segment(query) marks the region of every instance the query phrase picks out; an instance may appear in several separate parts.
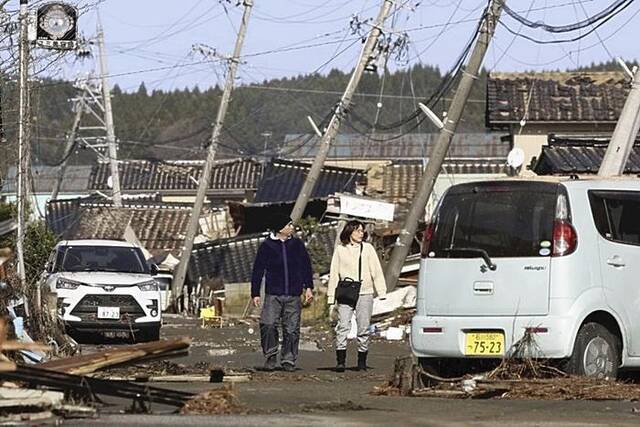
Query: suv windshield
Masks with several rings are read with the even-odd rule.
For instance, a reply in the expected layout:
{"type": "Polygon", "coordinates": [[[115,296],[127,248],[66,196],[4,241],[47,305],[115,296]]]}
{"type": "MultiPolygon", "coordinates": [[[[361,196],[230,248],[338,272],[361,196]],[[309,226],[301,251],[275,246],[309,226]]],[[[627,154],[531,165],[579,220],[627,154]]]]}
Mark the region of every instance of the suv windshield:
{"type": "Polygon", "coordinates": [[[429,250],[429,257],[458,258],[478,257],[478,251],[486,251],[489,257],[525,257],[550,255],[553,225],[558,189],[558,184],[521,181],[503,182],[471,183],[453,187],[446,193],[435,218],[435,227],[429,250]]]}
{"type": "Polygon", "coordinates": [[[106,246],[67,246],[60,249],[59,259],[62,260],[57,267],[57,271],[69,272],[92,271],[117,272],[149,274],[147,265],[141,252],[138,248],[106,246]]]}

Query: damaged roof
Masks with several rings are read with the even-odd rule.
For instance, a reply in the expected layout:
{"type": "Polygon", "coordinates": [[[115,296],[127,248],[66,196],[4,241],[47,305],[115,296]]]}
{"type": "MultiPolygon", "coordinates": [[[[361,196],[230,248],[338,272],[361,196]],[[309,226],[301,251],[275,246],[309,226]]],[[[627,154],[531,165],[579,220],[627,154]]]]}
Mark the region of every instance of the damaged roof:
{"type": "Polygon", "coordinates": [[[553,72],[549,73],[490,73],[487,80],[486,122],[490,128],[498,128],[518,123],[525,118],[527,122],[554,123],[573,123],[577,122],[600,123],[615,123],[620,114],[631,86],[623,72],[553,72]]]}
{"type": "MultiPolygon", "coordinates": [[[[119,162],[120,181],[123,191],[134,191],[193,192],[197,190],[198,183],[203,171],[204,161],[166,161],[127,160],[119,162]]],[[[218,192],[256,190],[262,167],[260,163],[252,159],[234,159],[230,160],[218,161],[213,165],[209,188],[210,192],[218,192]]],[[[111,174],[109,164],[102,162],[94,166],[91,172],[89,186],[91,190],[109,191],[107,181],[111,174]]]]}
{"type": "MultiPolygon", "coordinates": [[[[548,147],[543,145],[541,154],[533,169],[536,174],[542,175],[597,174],[609,144],[609,139],[584,139],[550,138],[548,147]]],[[[624,174],[640,174],[640,146],[637,141],[632,150],[624,170],[624,174]]]]}
{"type": "MultiPolygon", "coordinates": [[[[250,282],[253,264],[258,248],[262,242],[268,238],[269,232],[242,236],[206,242],[194,245],[188,269],[188,275],[192,283],[201,278],[220,278],[226,283],[243,283],[250,282]]],[[[330,257],[333,252],[336,236],[336,224],[322,224],[312,238],[316,239],[325,248],[325,252],[330,257]]]]}
{"type": "Polygon", "coordinates": [[[183,245],[187,227],[191,213],[191,209],[182,207],[171,208],[166,206],[158,207],[148,206],[128,206],[117,208],[111,205],[87,205],[80,208],[75,220],[63,234],[63,239],[110,239],[119,240],[123,239],[126,227],[130,225],[142,245],[151,252],[159,250],[166,251],[180,249],[183,245]]]}
{"type": "MultiPolygon", "coordinates": [[[[73,198],[66,198],[51,200],[47,201],[45,209],[45,218],[48,228],[55,234],[60,236],[74,224],[82,207],[95,205],[104,206],[112,206],[113,202],[98,194],[93,194],[88,196],[73,198]]],[[[124,196],[122,202],[124,206],[162,206],[161,198],[159,194],[150,194],[148,195],[124,196]]],[[[192,206],[189,204],[181,204],[173,202],[167,206],[192,206]]]]}
{"type": "MultiPolygon", "coordinates": [[[[266,165],[254,199],[254,203],[274,203],[295,201],[311,168],[311,164],[285,160],[273,160],[266,165]]],[[[311,196],[312,199],[325,198],[336,192],[355,192],[356,184],[364,182],[366,174],[360,170],[347,168],[324,166],[311,196]]]]}
{"type": "MultiPolygon", "coordinates": [[[[372,195],[377,193],[385,200],[393,203],[402,204],[410,203],[416,193],[424,171],[425,164],[420,161],[398,161],[387,165],[371,168],[368,173],[367,193],[372,195]]],[[[498,158],[476,159],[470,158],[468,159],[447,159],[443,165],[440,178],[450,175],[505,175],[507,171],[506,158],[498,158]]]]}
{"type": "MultiPolygon", "coordinates": [[[[430,153],[438,138],[439,133],[411,133],[402,135],[386,134],[380,134],[372,138],[358,134],[338,134],[330,147],[328,159],[362,159],[369,160],[376,159],[389,160],[422,158],[429,157],[430,153]]],[[[453,137],[452,143],[448,153],[449,157],[493,157],[506,156],[510,148],[508,142],[501,141],[501,134],[495,133],[456,133],[453,137]]],[[[290,134],[285,136],[285,142],[281,155],[288,158],[299,159],[313,159],[317,154],[320,138],[307,134],[290,134]]]]}

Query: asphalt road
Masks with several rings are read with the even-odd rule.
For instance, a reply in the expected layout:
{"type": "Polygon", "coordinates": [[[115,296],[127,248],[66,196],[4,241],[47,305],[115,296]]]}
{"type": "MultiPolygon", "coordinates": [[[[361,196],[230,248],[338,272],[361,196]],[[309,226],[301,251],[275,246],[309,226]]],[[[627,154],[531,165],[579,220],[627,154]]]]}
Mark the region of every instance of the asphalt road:
{"type": "MultiPolygon", "coordinates": [[[[410,353],[407,342],[376,341],[372,344],[370,362],[373,369],[365,373],[350,371],[338,375],[331,370],[334,363],[330,331],[304,328],[298,370],[294,373],[278,372],[272,373],[254,372],[250,381],[233,385],[233,390],[247,410],[244,415],[202,416],[188,416],[171,414],[172,408],[154,407],[151,415],[123,414],[130,402],[108,400],[112,405],[102,408],[99,420],[66,420],[64,424],[74,426],[97,425],[157,426],[220,425],[259,426],[263,425],[346,426],[374,425],[467,426],[486,426],[499,424],[513,426],[598,426],[602,425],[623,426],[640,424],[640,402],[610,401],[570,401],[441,399],[414,397],[375,396],[370,393],[375,386],[382,384],[391,372],[395,358],[410,353]]],[[[197,321],[171,316],[163,330],[164,337],[191,336],[194,342],[189,356],[171,361],[189,366],[204,362],[236,371],[252,370],[263,362],[259,347],[258,328],[254,325],[238,324],[220,329],[201,329],[197,321]]],[[[221,386],[207,383],[158,383],[153,386],[200,392],[221,386]]],[[[355,365],[355,349],[351,348],[347,365],[355,365]]],[[[101,350],[88,345],[86,351],[101,350]]]]}

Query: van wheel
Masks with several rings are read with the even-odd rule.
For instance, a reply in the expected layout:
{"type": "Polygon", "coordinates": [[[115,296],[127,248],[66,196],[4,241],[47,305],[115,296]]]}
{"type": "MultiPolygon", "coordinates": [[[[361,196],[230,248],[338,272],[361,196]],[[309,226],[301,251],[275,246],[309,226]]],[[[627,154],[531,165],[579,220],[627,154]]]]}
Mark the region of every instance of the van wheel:
{"type": "Polygon", "coordinates": [[[615,379],[617,376],[620,357],[620,346],[617,338],[605,327],[597,323],[587,323],[581,327],[576,338],[572,355],[568,361],[566,368],[568,373],[601,379],[615,379]]]}

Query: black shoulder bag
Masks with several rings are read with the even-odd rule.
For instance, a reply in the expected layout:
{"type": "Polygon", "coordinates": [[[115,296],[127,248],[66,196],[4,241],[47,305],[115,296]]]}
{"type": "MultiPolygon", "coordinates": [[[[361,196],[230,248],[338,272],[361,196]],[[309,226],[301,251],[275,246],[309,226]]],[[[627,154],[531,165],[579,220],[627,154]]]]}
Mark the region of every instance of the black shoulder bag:
{"type": "Polygon", "coordinates": [[[347,277],[339,281],[337,285],[335,297],[338,303],[348,305],[352,307],[356,306],[359,296],[361,286],[362,250],[362,244],[361,242],[358,264],[358,282],[348,277],[347,277]]]}

